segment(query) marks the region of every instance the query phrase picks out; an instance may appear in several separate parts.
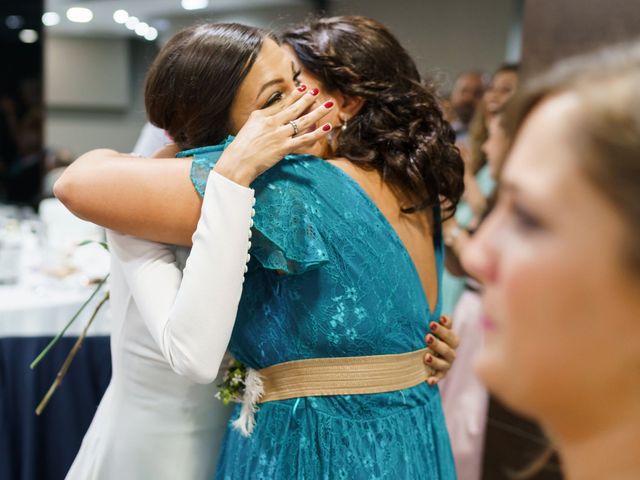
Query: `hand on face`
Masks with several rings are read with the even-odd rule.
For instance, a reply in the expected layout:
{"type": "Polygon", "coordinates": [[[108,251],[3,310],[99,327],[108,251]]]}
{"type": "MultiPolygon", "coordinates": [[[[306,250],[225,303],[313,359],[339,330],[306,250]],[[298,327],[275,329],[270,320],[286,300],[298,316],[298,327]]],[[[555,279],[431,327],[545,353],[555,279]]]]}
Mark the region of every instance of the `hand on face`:
{"type": "Polygon", "coordinates": [[[319,129],[314,126],[330,112],[334,104],[330,100],[308,111],[315,103],[315,98],[318,94],[318,88],[308,89],[305,85],[301,85],[285,100],[262,110],[255,110],[222,155],[215,168],[217,172],[242,185],[248,186],[255,178],[274,165],[286,155],[314,144],[330,132],[332,124],[324,123],[319,129]]]}
{"type": "Polygon", "coordinates": [[[295,70],[295,65],[279,46],[271,40],[267,39],[253,65],[238,89],[230,111],[231,131],[237,136],[222,155],[215,168],[221,174],[242,185],[248,185],[259,175],[271,167],[287,154],[301,151],[326,137],[331,130],[331,123],[323,119],[334,109],[334,102],[326,100],[318,104],[319,90],[298,84],[299,72],[295,70]]]}

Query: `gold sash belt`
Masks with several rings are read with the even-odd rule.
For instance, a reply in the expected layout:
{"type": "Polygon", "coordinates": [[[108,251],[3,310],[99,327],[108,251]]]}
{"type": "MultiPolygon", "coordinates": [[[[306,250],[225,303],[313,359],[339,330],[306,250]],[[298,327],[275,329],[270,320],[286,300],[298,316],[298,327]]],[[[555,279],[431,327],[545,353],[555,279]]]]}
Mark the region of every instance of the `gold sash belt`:
{"type": "Polygon", "coordinates": [[[367,394],[390,392],[412,387],[425,381],[434,374],[433,369],[424,363],[423,359],[427,348],[405,353],[397,354],[351,357],[317,358],[291,361],[278,364],[257,371],[263,384],[263,393],[258,403],[302,397],[338,395],[367,394]]]}

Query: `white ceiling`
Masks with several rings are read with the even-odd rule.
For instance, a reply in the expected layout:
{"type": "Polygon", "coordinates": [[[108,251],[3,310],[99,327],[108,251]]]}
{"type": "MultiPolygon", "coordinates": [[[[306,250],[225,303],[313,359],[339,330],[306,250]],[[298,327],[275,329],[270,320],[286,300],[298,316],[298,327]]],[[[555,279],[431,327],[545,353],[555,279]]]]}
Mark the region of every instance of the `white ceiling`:
{"type": "Polygon", "coordinates": [[[61,19],[60,24],[46,28],[49,34],[77,35],[134,36],[136,34],[113,20],[113,13],[119,9],[123,9],[147,23],[157,28],[160,32],[170,30],[172,21],[176,19],[207,17],[234,12],[250,11],[254,9],[263,9],[284,10],[289,6],[307,6],[310,10],[313,6],[313,0],[209,0],[209,6],[205,9],[187,11],[181,7],[181,0],[45,0],[45,11],[53,11],[60,15],[61,19]],[[64,16],[69,7],[85,7],[91,9],[94,15],[92,21],[84,24],[71,22],[64,16]]]}

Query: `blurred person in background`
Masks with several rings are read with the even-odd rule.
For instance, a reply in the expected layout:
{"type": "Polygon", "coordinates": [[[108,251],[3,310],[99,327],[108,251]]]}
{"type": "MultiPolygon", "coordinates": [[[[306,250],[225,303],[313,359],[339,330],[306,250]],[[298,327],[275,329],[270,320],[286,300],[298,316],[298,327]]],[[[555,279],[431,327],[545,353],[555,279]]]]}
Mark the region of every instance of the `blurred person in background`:
{"type": "MultiPolygon", "coordinates": [[[[488,136],[487,124],[491,118],[503,109],[505,104],[516,91],[518,80],[518,66],[514,64],[504,64],[495,71],[490,84],[482,99],[478,104],[470,125],[469,135],[467,144],[458,144],[465,163],[465,192],[454,217],[445,224],[445,238],[450,238],[466,228],[474,229],[487,208],[488,202],[495,188],[495,178],[491,175],[483,148],[488,136]]],[[[464,289],[465,280],[446,269],[443,280],[443,313],[451,315],[454,310],[464,289]]],[[[447,256],[453,255],[453,251],[448,249],[447,256]]],[[[450,263],[457,264],[457,258],[450,263]]]]}
{"type": "Polygon", "coordinates": [[[456,134],[456,141],[464,145],[467,141],[469,125],[474,115],[476,109],[483,96],[485,88],[483,74],[478,71],[473,70],[461,73],[454,82],[450,95],[449,102],[455,116],[450,122],[456,134]]]}
{"type": "MultiPolygon", "coordinates": [[[[481,323],[480,284],[466,274],[458,260],[471,239],[472,231],[465,229],[460,229],[454,233],[450,229],[445,240],[447,247],[447,269],[460,278],[464,285],[464,289],[453,312],[454,328],[461,341],[457,354],[456,360],[447,377],[441,384],[444,411],[453,451],[458,475],[461,480],[479,480],[482,476],[484,445],[489,399],[488,392],[473,370],[473,362],[483,343],[483,333],[481,323]]],[[[504,126],[504,116],[496,111],[490,121],[489,135],[482,147],[497,181],[510,142],[504,126]]]]}
{"type": "Polygon", "coordinates": [[[640,201],[640,43],[617,47],[559,62],[551,71],[528,83],[509,110],[509,135],[515,139],[503,169],[496,206],[462,254],[464,267],[482,283],[482,319],[486,342],[477,360],[477,371],[490,390],[511,407],[541,423],[558,451],[567,480],[630,480],[640,478],[640,201]],[[603,343],[604,336],[614,330],[615,338],[603,343]]]}

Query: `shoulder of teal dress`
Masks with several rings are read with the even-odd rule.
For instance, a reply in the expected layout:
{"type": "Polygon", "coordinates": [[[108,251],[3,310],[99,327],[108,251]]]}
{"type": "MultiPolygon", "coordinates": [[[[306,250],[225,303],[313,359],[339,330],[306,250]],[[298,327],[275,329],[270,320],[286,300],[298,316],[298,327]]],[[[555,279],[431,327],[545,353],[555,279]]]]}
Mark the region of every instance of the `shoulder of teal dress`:
{"type": "MultiPolygon", "coordinates": [[[[313,191],[315,179],[313,173],[306,170],[310,163],[323,160],[309,155],[288,155],[280,162],[253,182],[251,187],[255,189],[256,203],[253,230],[251,254],[264,268],[281,271],[290,274],[300,274],[329,262],[327,248],[321,234],[321,217],[313,191]]],[[[178,153],[180,157],[193,156],[191,171],[191,180],[199,195],[204,196],[209,174],[227,146],[234,140],[230,135],[222,144],[189,150],[178,153]]]]}
{"type": "Polygon", "coordinates": [[[179,152],[176,157],[180,158],[189,157],[193,157],[190,175],[194,187],[200,196],[203,198],[209,174],[219,159],[225,149],[233,140],[234,136],[228,136],[221,144],[217,145],[201,147],[187,150],[179,152]]]}

